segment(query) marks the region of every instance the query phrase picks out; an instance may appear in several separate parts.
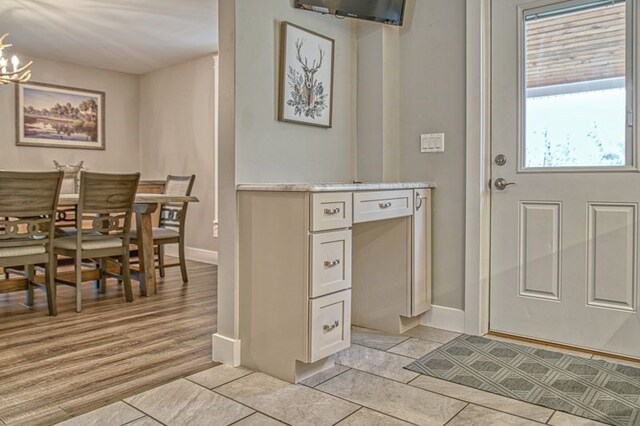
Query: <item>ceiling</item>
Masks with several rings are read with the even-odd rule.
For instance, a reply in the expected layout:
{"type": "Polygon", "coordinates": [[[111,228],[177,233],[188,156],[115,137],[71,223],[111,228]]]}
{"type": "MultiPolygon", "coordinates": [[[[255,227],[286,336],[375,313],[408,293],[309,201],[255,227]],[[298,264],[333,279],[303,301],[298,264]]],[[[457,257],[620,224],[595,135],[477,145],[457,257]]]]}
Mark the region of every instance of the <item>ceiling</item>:
{"type": "Polygon", "coordinates": [[[217,8],[218,0],[0,0],[0,34],[11,33],[6,41],[13,44],[10,54],[15,53],[135,74],[142,74],[209,54],[218,51],[217,8]]]}

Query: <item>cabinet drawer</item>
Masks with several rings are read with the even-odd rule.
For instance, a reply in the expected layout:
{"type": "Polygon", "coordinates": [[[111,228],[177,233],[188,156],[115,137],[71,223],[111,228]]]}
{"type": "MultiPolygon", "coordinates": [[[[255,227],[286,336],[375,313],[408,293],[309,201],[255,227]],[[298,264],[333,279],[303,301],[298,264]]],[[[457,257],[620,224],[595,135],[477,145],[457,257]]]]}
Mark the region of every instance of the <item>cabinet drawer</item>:
{"type": "Polygon", "coordinates": [[[309,362],[314,362],[343,350],[350,346],[351,327],[351,290],[346,290],[339,293],[333,294],[316,299],[310,300],[310,358],[309,362]]]}
{"type": "Polygon", "coordinates": [[[310,297],[313,298],[343,290],[351,287],[351,249],[352,242],[350,230],[318,234],[314,234],[310,236],[311,277],[310,282],[310,297]]]}
{"type": "Polygon", "coordinates": [[[351,193],[323,193],[319,194],[312,194],[311,199],[311,231],[319,231],[335,229],[347,228],[352,225],[352,200],[351,193]]]}
{"type": "Polygon", "coordinates": [[[402,190],[400,191],[357,192],[353,194],[354,201],[354,218],[353,222],[357,223],[380,220],[398,217],[409,216],[413,214],[413,190],[402,190]]]}

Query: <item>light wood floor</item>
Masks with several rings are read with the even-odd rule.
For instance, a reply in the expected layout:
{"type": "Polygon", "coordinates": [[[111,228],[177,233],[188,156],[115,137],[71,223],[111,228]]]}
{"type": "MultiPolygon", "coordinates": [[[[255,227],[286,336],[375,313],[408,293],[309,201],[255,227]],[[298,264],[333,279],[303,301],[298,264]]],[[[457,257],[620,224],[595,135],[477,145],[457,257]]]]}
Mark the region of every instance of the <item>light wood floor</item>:
{"type": "Polygon", "coordinates": [[[193,262],[189,266],[190,283],[186,286],[181,283],[179,268],[168,269],[166,278],[158,281],[159,295],[142,299],[134,281],[134,303],[126,303],[121,287],[113,280],[108,281],[107,295],[100,295],[90,282],[83,284],[83,313],[75,313],[75,288],[58,286],[58,318],[48,317],[44,293],[36,290],[36,304],[32,309],[24,306],[24,292],[0,296],[0,425],[29,424],[52,424],[168,382],[212,367],[211,338],[216,329],[217,307],[217,267],[193,262]]]}

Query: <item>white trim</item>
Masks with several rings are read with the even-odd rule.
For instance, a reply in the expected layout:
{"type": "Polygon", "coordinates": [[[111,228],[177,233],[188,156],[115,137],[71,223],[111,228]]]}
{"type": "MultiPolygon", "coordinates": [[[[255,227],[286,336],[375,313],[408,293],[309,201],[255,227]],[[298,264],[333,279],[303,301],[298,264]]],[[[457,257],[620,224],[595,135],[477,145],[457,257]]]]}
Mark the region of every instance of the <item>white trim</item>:
{"type": "Polygon", "coordinates": [[[442,306],[432,305],[431,309],[423,314],[420,319],[420,324],[431,327],[450,331],[460,333],[466,333],[465,322],[465,311],[457,309],[442,306]]]}
{"type": "Polygon", "coordinates": [[[231,339],[216,333],[212,335],[212,345],[213,361],[219,362],[234,367],[240,367],[241,341],[238,339],[231,339]]]}
{"type": "Polygon", "coordinates": [[[489,326],[490,235],[490,211],[491,193],[488,185],[491,174],[490,145],[490,109],[491,65],[490,61],[491,37],[490,29],[491,19],[491,0],[467,0],[466,45],[467,72],[466,81],[467,116],[466,131],[466,173],[465,274],[465,300],[464,331],[469,334],[478,335],[487,334],[489,326]]]}
{"type": "MultiPolygon", "coordinates": [[[[185,247],[185,255],[186,259],[203,263],[218,265],[218,252],[189,247],[185,247]]],[[[165,255],[176,257],[178,257],[178,246],[174,244],[170,244],[165,246],[165,255]]]]}

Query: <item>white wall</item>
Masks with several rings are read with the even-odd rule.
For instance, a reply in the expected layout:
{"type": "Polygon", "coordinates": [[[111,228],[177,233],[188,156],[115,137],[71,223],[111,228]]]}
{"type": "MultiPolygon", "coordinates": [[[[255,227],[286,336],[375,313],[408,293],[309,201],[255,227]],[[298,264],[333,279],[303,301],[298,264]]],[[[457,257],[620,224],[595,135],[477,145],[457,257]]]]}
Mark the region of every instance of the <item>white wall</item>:
{"type": "Polygon", "coordinates": [[[155,179],[164,180],[168,174],[179,175],[196,174],[193,194],[198,196],[200,202],[191,204],[188,211],[186,242],[187,247],[209,251],[217,251],[217,241],[213,237],[215,178],[214,146],[215,130],[213,114],[215,94],[214,75],[214,59],[212,54],[201,58],[146,74],[140,77],[140,86],[139,99],[141,171],[145,179],[155,179]]]}
{"type": "Polygon", "coordinates": [[[249,182],[350,181],[352,177],[352,145],[355,141],[354,87],[355,59],[355,35],[350,21],[294,9],[287,0],[243,0],[236,3],[236,142],[238,183],[249,182]],[[281,122],[277,121],[277,97],[280,44],[280,25],[281,21],[289,21],[336,40],[335,55],[333,113],[333,129],[326,129],[281,122]]]}
{"type": "Polygon", "coordinates": [[[86,168],[96,171],[115,172],[130,172],[139,170],[140,160],[138,137],[138,77],[134,75],[81,66],[37,58],[30,58],[34,60],[32,68],[34,81],[106,92],[106,151],[16,146],[15,129],[15,85],[0,86],[0,168],[19,170],[38,170],[53,169],[53,159],[64,164],[74,164],[84,159],[86,168]]]}
{"type": "Polygon", "coordinates": [[[434,304],[459,309],[464,309],[464,276],[465,260],[464,256],[465,226],[465,176],[466,82],[465,78],[466,52],[466,15],[465,0],[414,0],[408,2],[407,18],[400,34],[401,100],[400,126],[401,130],[400,149],[400,161],[401,179],[407,181],[434,180],[438,186],[434,196],[434,304]],[[441,154],[419,154],[419,134],[424,133],[440,133],[446,133],[446,152],[441,154]]]}

